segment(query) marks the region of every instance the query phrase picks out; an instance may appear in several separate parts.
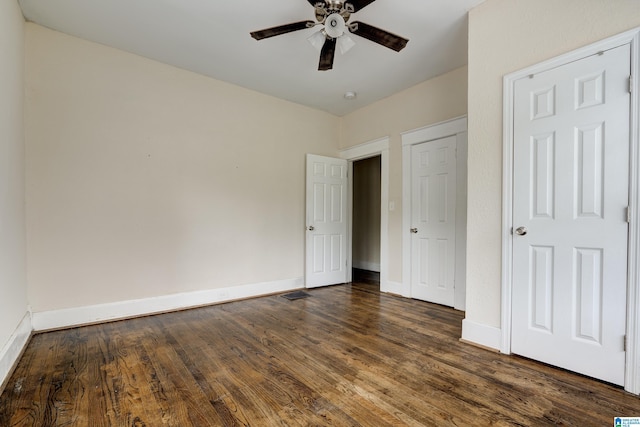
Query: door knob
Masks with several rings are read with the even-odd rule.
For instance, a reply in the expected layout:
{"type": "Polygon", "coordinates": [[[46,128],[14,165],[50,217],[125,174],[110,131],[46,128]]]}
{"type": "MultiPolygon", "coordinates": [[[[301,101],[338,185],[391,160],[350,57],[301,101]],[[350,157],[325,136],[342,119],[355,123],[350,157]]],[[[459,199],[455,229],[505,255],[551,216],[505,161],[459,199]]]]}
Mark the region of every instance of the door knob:
{"type": "Polygon", "coordinates": [[[516,227],[515,232],[518,236],[519,235],[523,236],[527,234],[527,228],[523,226],[521,226],[517,228],[516,227]]]}
{"type": "Polygon", "coordinates": [[[416,228],[412,228],[410,229],[411,233],[418,233],[418,229],[416,228]]]}
{"type": "Polygon", "coordinates": [[[309,226],[306,228],[310,231],[314,231],[315,230],[314,226],[309,226]]]}

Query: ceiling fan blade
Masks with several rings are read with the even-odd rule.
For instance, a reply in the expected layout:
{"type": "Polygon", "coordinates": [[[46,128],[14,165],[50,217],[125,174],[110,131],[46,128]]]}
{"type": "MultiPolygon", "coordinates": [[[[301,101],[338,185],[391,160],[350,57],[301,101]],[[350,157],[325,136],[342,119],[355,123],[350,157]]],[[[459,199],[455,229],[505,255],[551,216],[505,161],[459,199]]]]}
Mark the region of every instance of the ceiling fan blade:
{"type": "Polygon", "coordinates": [[[322,71],[331,70],[333,66],[334,59],[336,46],[336,39],[327,38],[323,46],[321,51],[319,65],[318,70],[322,71]]]}
{"type": "Polygon", "coordinates": [[[356,12],[362,9],[370,4],[376,0],[347,0],[346,3],[350,3],[354,8],[355,13],[356,12]]]}
{"type": "Polygon", "coordinates": [[[325,1],[323,0],[307,0],[313,7],[317,6],[315,5],[319,3],[325,4],[325,1]]]}
{"type": "Polygon", "coordinates": [[[284,34],[291,32],[300,30],[308,28],[316,24],[312,21],[301,21],[297,22],[256,31],[250,33],[251,37],[257,40],[262,40],[262,39],[284,34]]]}
{"type": "Polygon", "coordinates": [[[353,30],[349,29],[352,33],[370,40],[398,52],[402,50],[405,47],[409,40],[373,26],[360,22],[354,22],[351,26],[356,28],[353,30]]]}

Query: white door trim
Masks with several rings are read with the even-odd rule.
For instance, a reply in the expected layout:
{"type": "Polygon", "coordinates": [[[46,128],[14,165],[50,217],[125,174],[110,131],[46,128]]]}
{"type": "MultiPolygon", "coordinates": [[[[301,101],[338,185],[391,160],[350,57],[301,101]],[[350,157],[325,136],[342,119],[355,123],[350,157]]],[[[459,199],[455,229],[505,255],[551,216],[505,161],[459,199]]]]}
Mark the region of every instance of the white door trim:
{"type": "MultiPolygon", "coordinates": [[[[506,75],[503,80],[503,135],[502,244],[502,271],[501,352],[508,354],[511,352],[512,284],[513,273],[512,266],[513,237],[511,233],[513,225],[512,199],[513,191],[513,131],[515,82],[519,79],[564,65],[595,54],[599,52],[627,44],[631,44],[631,77],[633,82],[638,82],[640,63],[640,27],[513,73],[506,75]]],[[[632,88],[631,100],[630,141],[630,188],[629,202],[632,215],[629,227],[627,317],[627,350],[625,384],[625,390],[635,394],[640,394],[640,267],[638,260],[640,253],[640,177],[639,173],[640,161],[640,151],[638,147],[640,131],[640,119],[639,115],[640,97],[639,85],[635,83],[632,88]]]]}
{"type": "Polygon", "coordinates": [[[422,143],[450,136],[456,135],[458,151],[457,162],[457,178],[458,186],[456,194],[457,203],[456,214],[456,287],[454,300],[454,309],[465,310],[465,300],[466,288],[465,284],[466,258],[466,192],[467,170],[467,116],[462,116],[456,118],[413,130],[401,133],[402,141],[402,184],[403,188],[402,201],[402,285],[399,294],[406,297],[411,296],[411,170],[411,146],[422,143]]]}
{"type": "Polygon", "coordinates": [[[348,161],[347,226],[347,276],[348,281],[352,281],[352,244],[353,188],[353,162],[379,155],[381,156],[381,198],[380,269],[380,290],[383,292],[391,292],[396,293],[396,286],[389,282],[388,275],[389,258],[388,239],[388,216],[389,194],[389,137],[383,138],[371,141],[346,149],[340,151],[339,157],[348,161]]]}

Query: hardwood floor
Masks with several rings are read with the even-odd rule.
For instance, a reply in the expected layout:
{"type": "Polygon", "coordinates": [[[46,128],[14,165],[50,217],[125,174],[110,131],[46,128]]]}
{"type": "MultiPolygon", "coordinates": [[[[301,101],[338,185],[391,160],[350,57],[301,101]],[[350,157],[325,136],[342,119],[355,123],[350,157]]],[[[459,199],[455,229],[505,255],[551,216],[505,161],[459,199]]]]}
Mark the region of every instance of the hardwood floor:
{"type": "Polygon", "coordinates": [[[502,355],[459,342],[462,313],[440,306],[378,293],[374,284],[356,284],[309,290],[310,297],[293,301],[273,296],[173,313],[35,335],[0,398],[0,426],[328,426],[523,426],[552,425],[575,426],[612,426],[614,416],[640,416],[640,399],[616,387],[520,358],[502,355]]]}
{"type": "Polygon", "coordinates": [[[356,282],[372,284],[379,285],[380,283],[380,274],[381,273],[362,269],[353,268],[352,273],[353,281],[356,282]]]}

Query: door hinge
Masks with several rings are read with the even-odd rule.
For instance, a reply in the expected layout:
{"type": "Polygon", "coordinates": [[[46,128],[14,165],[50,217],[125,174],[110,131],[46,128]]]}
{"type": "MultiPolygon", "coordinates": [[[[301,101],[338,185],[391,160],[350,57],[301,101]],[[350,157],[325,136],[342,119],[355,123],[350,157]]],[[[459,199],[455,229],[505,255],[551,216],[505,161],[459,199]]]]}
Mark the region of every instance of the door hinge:
{"type": "Polygon", "coordinates": [[[627,336],[625,336],[627,335],[623,336],[623,351],[626,352],[627,350],[627,336]]]}
{"type": "Polygon", "coordinates": [[[627,223],[631,223],[631,214],[630,207],[627,207],[626,210],[626,221],[627,223]]]}
{"type": "Polygon", "coordinates": [[[633,77],[631,76],[629,76],[629,93],[632,93],[633,91],[633,77]]]}

